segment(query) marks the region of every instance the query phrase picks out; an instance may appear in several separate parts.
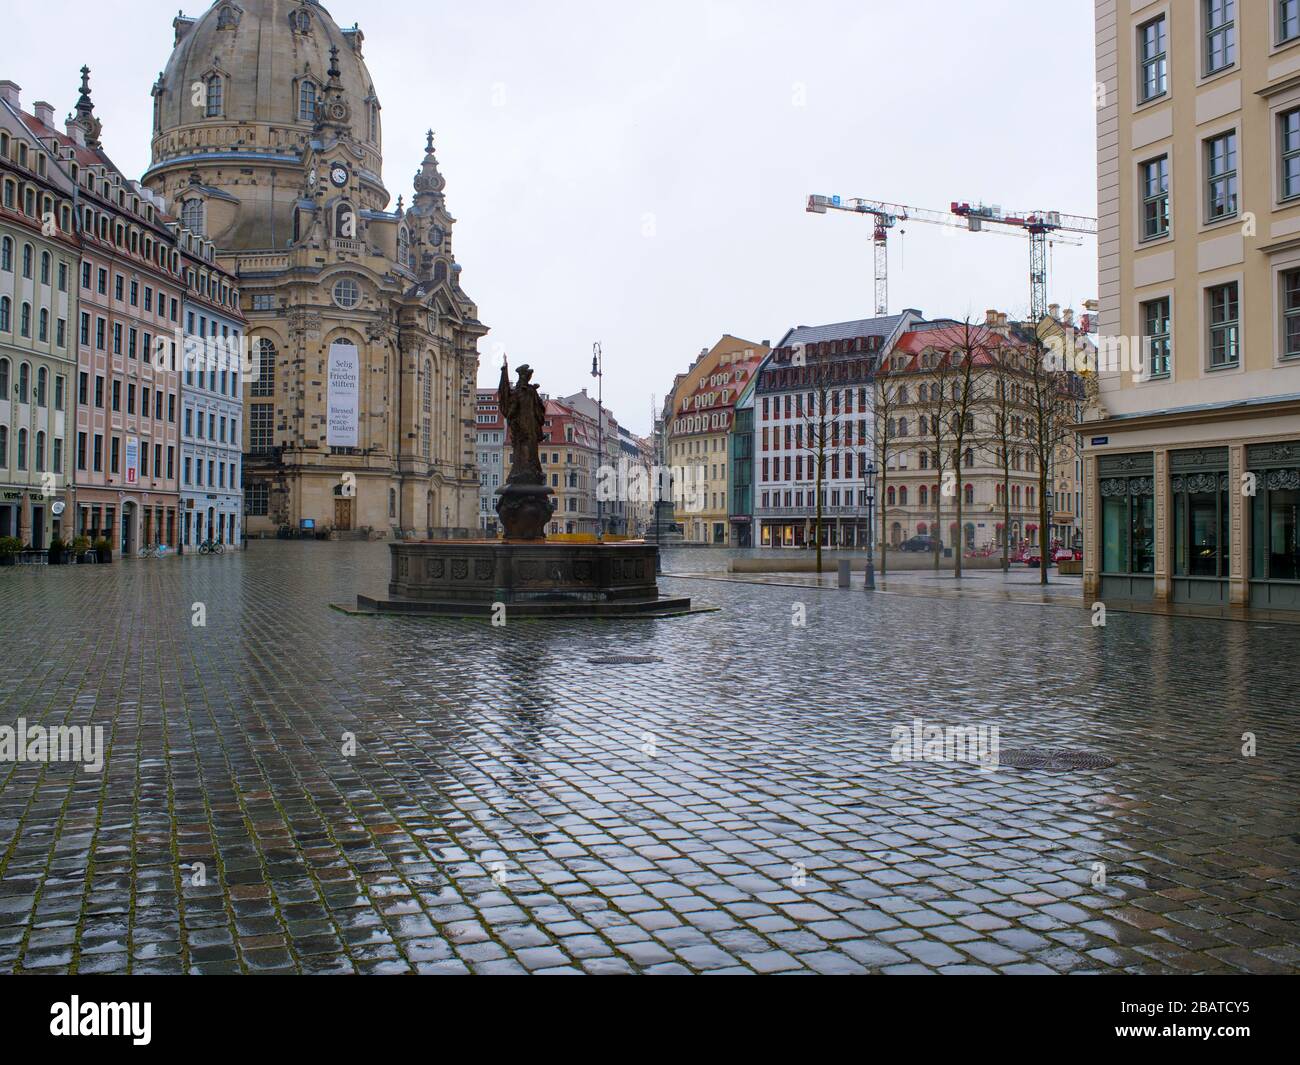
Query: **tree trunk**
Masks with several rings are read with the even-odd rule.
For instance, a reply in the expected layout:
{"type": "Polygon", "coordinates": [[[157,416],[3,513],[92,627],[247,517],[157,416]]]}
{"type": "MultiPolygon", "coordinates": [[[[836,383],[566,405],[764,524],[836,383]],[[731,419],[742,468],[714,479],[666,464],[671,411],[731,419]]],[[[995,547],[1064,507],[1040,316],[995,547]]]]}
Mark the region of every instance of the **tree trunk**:
{"type": "Polygon", "coordinates": [[[1009,538],[1010,524],[1009,469],[1003,468],[1003,501],[1004,505],[1003,514],[1004,520],[1002,534],[1002,568],[1004,573],[1009,573],[1009,538]]]}
{"type": "Polygon", "coordinates": [[[959,473],[956,485],[957,493],[955,509],[956,514],[957,536],[954,545],[954,577],[959,580],[962,576],[962,554],[964,547],[964,535],[962,525],[963,504],[962,487],[962,482],[959,473]]]}
{"type": "Polygon", "coordinates": [[[1048,473],[1048,465],[1042,462],[1040,456],[1039,467],[1039,496],[1040,568],[1040,585],[1048,584],[1049,547],[1048,538],[1048,495],[1047,491],[1048,473]]]}
{"type": "MultiPolygon", "coordinates": [[[[888,542],[886,524],[887,526],[887,513],[883,502],[886,496],[887,477],[883,476],[878,480],[877,486],[878,498],[872,501],[873,505],[879,507],[881,535],[880,565],[879,570],[881,577],[885,576],[887,568],[887,558],[888,542]]],[[[874,522],[868,522],[868,536],[874,536],[874,522]]]]}

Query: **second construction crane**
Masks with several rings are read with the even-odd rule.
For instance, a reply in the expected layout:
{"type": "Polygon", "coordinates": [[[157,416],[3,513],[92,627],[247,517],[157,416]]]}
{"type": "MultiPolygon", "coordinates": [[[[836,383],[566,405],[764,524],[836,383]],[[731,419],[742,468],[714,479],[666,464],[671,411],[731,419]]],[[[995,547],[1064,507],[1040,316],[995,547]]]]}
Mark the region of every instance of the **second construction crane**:
{"type": "Polygon", "coordinates": [[[1047,243],[1049,239],[1078,243],[1070,237],[1061,238],[1060,234],[1097,234],[1097,219],[1051,211],[1006,213],[999,207],[954,200],[947,212],[858,198],[842,198],[838,196],[810,195],[805,209],[811,213],[823,214],[832,209],[870,215],[874,221],[875,281],[876,315],[888,314],[888,230],[900,222],[917,221],[980,232],[987,223],[1014,227],[1026,233],[1030,240],[1030,307],[1032,320],[1038,321],[1047,311],[1047,243]]]}

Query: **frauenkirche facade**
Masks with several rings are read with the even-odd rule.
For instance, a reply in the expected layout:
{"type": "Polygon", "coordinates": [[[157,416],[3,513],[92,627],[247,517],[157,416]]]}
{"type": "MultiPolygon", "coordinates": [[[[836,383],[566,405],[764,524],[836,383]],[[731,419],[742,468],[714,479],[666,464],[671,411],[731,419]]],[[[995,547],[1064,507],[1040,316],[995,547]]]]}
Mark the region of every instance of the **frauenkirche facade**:
{"type": "Polygon", "coordinates": [[[430,132],[410,207],[387,211],[390,195],[382,180],[381,106],[363,58],[361,30],[342,30],[316,0],[220,0],[199,18],[176,17],[174,52],[154,88],[153,153],[145,184],[164,196],[185,224],[215,241],[223,265],[239,278],[252,356],[244,413],[246,524],[252,536],[305,525],[379,537],[447,535],[476,526],[478,481],[473,450],[478,338],[488,332],[460,284],[442,178],[430,132]]]}

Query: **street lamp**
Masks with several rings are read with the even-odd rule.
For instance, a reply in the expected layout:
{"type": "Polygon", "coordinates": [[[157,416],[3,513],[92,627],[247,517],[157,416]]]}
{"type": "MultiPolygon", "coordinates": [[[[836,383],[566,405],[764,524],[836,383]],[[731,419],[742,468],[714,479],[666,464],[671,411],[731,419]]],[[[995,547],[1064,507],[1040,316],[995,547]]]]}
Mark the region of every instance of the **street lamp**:
{"type": "Polygon", "coordinates": [[[863,478],[867,511],[867,561],[864,590],[875,591],[874,556],[874,517],[876,474],[875,462],[869,462],[863,474],[863,478]]]}
{"type": "Polygon", "coordinates": [[[598,380],[598,461],[596,473],[597,493],[598,529],[598,539],[603,541],[604,531],[603,504],[599,494],[600,472],[603,462],[603,356],[600,343],[596,341],[593,345],[593,355],[591,375],[598,380]]]}

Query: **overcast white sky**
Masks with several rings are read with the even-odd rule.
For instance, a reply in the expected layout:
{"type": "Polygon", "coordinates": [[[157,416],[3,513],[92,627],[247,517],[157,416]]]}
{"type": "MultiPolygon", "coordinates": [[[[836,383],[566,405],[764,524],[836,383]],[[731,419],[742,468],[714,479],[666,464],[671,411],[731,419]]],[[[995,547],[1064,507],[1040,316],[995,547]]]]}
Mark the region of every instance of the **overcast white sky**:
{"type": "MultiPolygon", "coordinates": [[[[649,429],[651,394],[661,397],[694,355],[726,333],[775,342],[787,327],[870,316],[873,302],[870,227],[865,217],[805,214],[805,198],[816,191],[942,209],[955,199],[1095,215],[1093,4],[1084,0],[888,0],[616,3],[605,0],[452,4],[438,0],[334,0],[325,5],[341,26],[362,25],[367,62],[383,105],[386,185],[408,197],[429,125],[436,130],[465,287],[493,330],[482,345],[480,381],[495,382],[503,346],[513,363],[531,362],[543,390],[559,395],[588,385],[592,341],[604,345],[606,404],[635,432],[649,429]]],[[[88,63],[109,154],[131,177],[148,166],[152,82],[170,54],[177,0],[131,0],[130,5],[44,0],[39,4],[6,4],[6,66],[0,74],[22,85],[24,104],[48,98],[61,118],[75,103],[79,66],[88,63]]],[[[980,236],[914,223],[890,237],[890,307],[958,317],[993,306],[1019,316],[1028,309],[1028,245],[1021,237],[980,236]]],[[[1076,307],[1096,294],[1095,242],[1054,250],[1049,299],[1076,307]]],[[[187,15],[207,10],[205,0],[188,0],[187,15]]]]}

